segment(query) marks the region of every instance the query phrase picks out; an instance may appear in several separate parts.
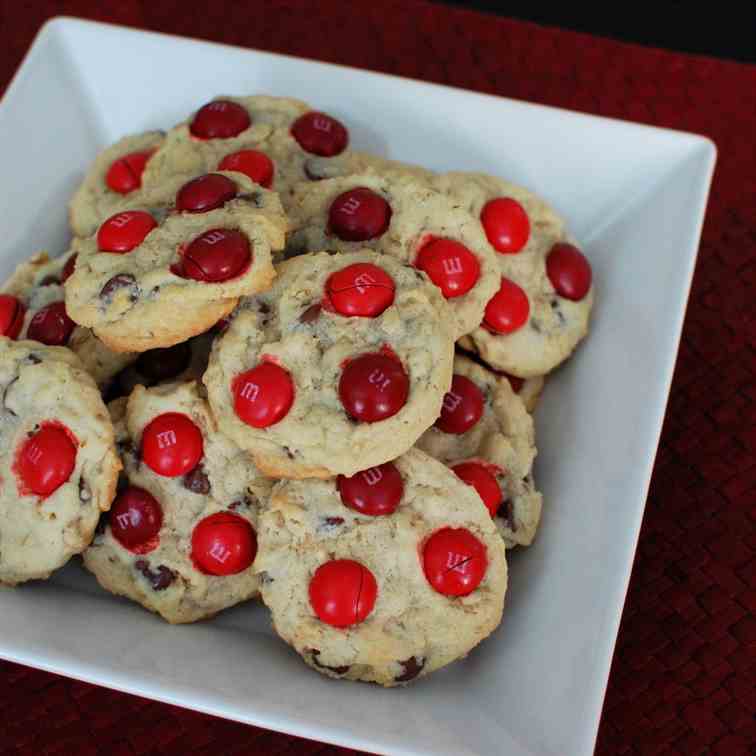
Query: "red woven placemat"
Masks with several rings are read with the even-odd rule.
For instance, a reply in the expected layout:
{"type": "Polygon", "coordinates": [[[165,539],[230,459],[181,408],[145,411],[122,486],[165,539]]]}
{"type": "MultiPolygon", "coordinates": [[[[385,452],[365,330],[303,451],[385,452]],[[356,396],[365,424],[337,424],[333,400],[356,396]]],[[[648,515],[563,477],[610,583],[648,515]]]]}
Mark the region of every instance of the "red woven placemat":
{"type": "MultiPolygon", "coordinates": [[[[597,748],[598,754],[661,753],[737,755],[756,752],[756,454],[756,71],[755,67],[663,52],[409,0],[374,2],[267,0],[263,3],[210,3],[197,10],[185,2],[121,0],[104,13],[95,2],[45,0],[28,9],[10,0],[0,0],[0,90],[4,88],[43,21],[52,15],[68,14],[348,64],[593,113],[697,132],[710,136],[719,147],[719,160],[670,401],[606,699],[597,748]]],[[[102,689],[0,661],[0,754],[144,754],[169,751],[185,754],[348,754],[345,750],[280,735],[102,689]]]]}

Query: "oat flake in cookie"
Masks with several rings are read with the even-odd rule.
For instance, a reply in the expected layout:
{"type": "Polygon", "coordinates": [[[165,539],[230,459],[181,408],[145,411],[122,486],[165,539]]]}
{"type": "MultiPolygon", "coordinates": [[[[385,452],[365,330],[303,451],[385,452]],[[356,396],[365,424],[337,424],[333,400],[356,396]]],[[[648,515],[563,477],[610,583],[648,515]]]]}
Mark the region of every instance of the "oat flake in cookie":
{"type": "Polygon", "coordinates": [[[115,490],[120,464],[115,450],[113,427],[96,385],[71,350],[58,347],[48,347],[32,341],[14,341],[0,336],[0,584],[11,585],[32,579],[46,578],[73,555],[82,552],[91,541],[100,513],[109,509],[115,490]]]}
{"type": "Polygon", "coordinates": [[[65,284],[66,306],[70,317],[79,324],[90,327],[105,344],[117,351],[137,351],[170,346],[207,330],[234,308],[239,297],[266,289],[275,276],[271,254],[283,247],[286,221],[277,195],[256,185],[240,172],[208,173],[186,182],[180,179],[140,193],[139,202],[125,204],[100,226],[95,236],[74,240],[72,251],[78,255],[75,270],[65,284]]]}
{"type": "Polygon", "coordinates": [[[348,252],[367,247],[424,270],[450,304],[455,338],[465,335],[480,325],[488,300],[495,294],[499,280],[495,254],[487,243],[477,218],[446,195],[430,187],[427,180],[407,172],[391,171],[382,174],[372,170],[343,177],[321,181],[317,185],[301,184],[294,188],[289,210],[292,234],[287,243],[287,255],[324,249],[348,252]]]}
{"type": "Polygon", "coordinates": [[[442,465],[415,448],[393,462],[359,473],[351,479],[284,481],[275,486],[270,506],[259,520],[259,552],[254,568],[262,573],[261,595],[272,614],[274,629],[314,669],[329,677],[376,682],[386,686],[403,685],[465,656],[500,624],[507,582],[506,551],[487,512],[474,492],[442,465]]]}
{"type": "Polygon", "coordinates": [[[594,296],[591,267],[585,256],[569,239],[562,220],[544,201],[525,189],[485,174],[455,172],[439,175],[432,184],[477,218],[498,261],[500,276],[499,289],[487,304],[480,326],[462,340],[463,347],[477,351],[490,366],[523,378],[545,375],[567,358],[586,334],[594,296]]]}
{"type": "Polygon", "coordinates": [[[328,477],[337,473],[349,474],[382,463],[407,450],[438,415],[444,394],[450,386],[453,346],[447,304],[424,274],[394,259],[368,251],[337,255],[322,253],[300,257],[281,264],[273,289],[242,301],[226,333],[215,342],[204,381],[215,416],[226,433],[251,453],[262,472],[275,477],[328,477]]]}
{"type": "Polygon", "coordinates": [[[133,353],[118,353],[111,350],[95,337],[91,330],[75,324],[68,316],[64,301],[64,283],[73,272],[76,260],[75,254],[71,252],[51,260],[45,252],[40,252],[18,266],[9,280],[4,284],[0,298],[0,333],[14,338],[35,340],[49,346],[67,346],[80,358],[86,370],[101,387],[107,385],[113,376],[136,359],[137,355],[133,353]]]}
{"type": "Polygon", "coordinates": [[[542,494],[535,488],[532,466],[536,453],[533,421],[523,402],[514,392],[507,378],[499,376],[463,356],[456,356],[452,385],[444,400],[442,411],[434,426],[427,430],[417,443],[418,447],[450,467],[463,480],[475,488],[494,520],[507,546],[528,545],[532,542],[539,524],[542,506],[542,494]]]}
{"type": "Polygon", "coordinates": [[[125,197],[138,195],[142,186],[143,173],[152,156],[163,140],[164,134],[160,131],[151,131],[140,134],[128,136],[123,138],[100,153],[88,171],[72,199],[69,208],[70,225],[75,236],[88,236],[94,233],[101,222],[114,213],[125,197]]]}
{"type": "Polygon", "coordinates": [[[193,381],[148,389],[138,385],[129,399],[118,399],[110,405],[125,471],[110,513],[84,556],[84,563],[106,590],[132,599],[174,624],[201,620],[257,594],[259,580],[252,569],[257,549],[256,525],[260,506],[266,501],[271,483],[261,477],[247,456],[217,428],[193,381]]]}

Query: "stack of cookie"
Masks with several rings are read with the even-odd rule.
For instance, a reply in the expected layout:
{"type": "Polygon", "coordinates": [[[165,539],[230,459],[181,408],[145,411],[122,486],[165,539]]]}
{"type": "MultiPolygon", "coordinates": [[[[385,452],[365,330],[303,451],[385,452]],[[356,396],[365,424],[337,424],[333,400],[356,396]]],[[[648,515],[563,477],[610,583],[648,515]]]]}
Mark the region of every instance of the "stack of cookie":
{"type": "Polygon", "coordinates": [[[462,173],[441,174],[350,150],[348,129],[337,120],[293,99],[257,96],[216,98],[170,131],[128,136],[98,155],[70,204],[73,241],[63,256],[34,253],[6,283],[0,296],[0,582],[8,585],[46,577],[76,553],[105,589],[132,599],[173,623],[192,622],[258,596],[271,612],[274,629],[316,670],[331,677],[402,685],[464,656],[500,624],[507,584],[506,548],[531,544],[539,524],[542,502],[531,472],[536,450],[532,412],[548,373],[568,357],[586,332],[593,298],[590,266],[553,210],[530,192],[489,175],[462,173]]]}

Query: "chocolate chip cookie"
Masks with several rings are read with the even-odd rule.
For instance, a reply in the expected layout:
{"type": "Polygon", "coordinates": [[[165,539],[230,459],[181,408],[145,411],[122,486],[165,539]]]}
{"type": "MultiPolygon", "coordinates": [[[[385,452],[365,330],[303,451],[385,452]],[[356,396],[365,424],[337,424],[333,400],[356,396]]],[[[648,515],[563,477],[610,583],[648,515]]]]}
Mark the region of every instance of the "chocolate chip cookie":
{"type": "Polygon", "coordinates": [[[498,527],[507,547],[529,545],[534,538],[540,519],[543,498],[536,488],[533,478],[532,467],[536,452],[533,421],[523,402],[514,392],[507,378],[499,376],[463,356],[457,356],[454,363],[454,374],[450,391],[446,394],[440,415],[434,424],[418,441],[417,446],[438,460],[450,466],[457,475],[477,491],[498,527]]]}
{"type": "Polygon", "coordinates": [[[76,256],[71,252],[51,260],[45,252],[41,252],[18,266],[9,280],[3,285],[0,297],[0,333],[19,339],[32,339],[48,346],[67,346],[80,358],[85,368],[100,387],[106,386],[116,374],[136,359],[137,355],[133,353],[118,353],[111,350],[95,337],[90,329],[76,325],[68,316],[65,306],[63,285],[74,269],[76,256]]]}
{"type": "Polygon", "coordinates": [[[99,338],[114,351],[138,351],[171,346],[209,329],[235,307],[239,296],[267,289],[275,276],[271,253],[283,248],[286,220],[276,194],[261,188],[239,172],[221,172],[202,175],[183,184],[181,180],[169,181],[152,191],[143,190],[137,203],[123,205],[117,214],[105,221],[94,236],[74,240],[72,251],[78,255],[75,270],[65,284],[66,308],[71,319],[92,329],[99,338]]]}
{"type": "Polygon", "coordinates": [[[101,512],[109,509],[115,490],[120,464],[115,449],[113,427],[94,381],[84,370],[80,360],[68,349],[0,337],[0,584],[13,585],[27,580],[47,577],[90,543],[101,512]]]}
{"type": "Polygon", "coordinates": [[[388,460],[407,450],[437,416],[452,375],[453,341],[447,304],[423,273],[392,258],[367,250],[336,255],[321,253],[295,258],[279,266],[277,280],[269,292],[243,299],[225,334],[216,341],[204,379],[213,411],[224,431],[252,454],[260,470],[274,477],[327,477],[339,473],[350,474],[388,460]]]}
{"type": "Polygon", "coordinates": [[[259,552],[254,568],[260,573],[262,599],[271,611],[274,629],[314,669],[328,677],[375,682],[385,686],[403,685],[465,656],[500,624],[507,582],[505,549],[487,512],[474,492],[442,465],[415,448],[396,460],[345,479],[284,481],[275,486],[269,506],[259,519],[259,552]]]}
{"type": "Polygon", "coordinates": [[[487,301],[495,294],[499,281],[496,256],[486,240],[477,217],[441,192],[430,187],[428,181],[408,173],[393,171],[382,173],[369,171],[294,187],[289,209],[292,233],[287,243],[287,255],[324,249],[345,252],[367,247],[425,271],[447,300],[452,312],[455,337],[459,338],[477,328],[482,320],[487,301]]]}
{"type": "Polygon", "coordinates": [[[261,477],[247,456],[218,429],[194,381],[146,389],[138,385],[128,400],[122,398],[111,403],[124,470],[119,491],[111,510],[84,556],[84,563],[106,590],[128,597],[172,623],[187,623],[208,617],[257,594],[259,580],[252,568],[257,550],[256,524],[260,508],[267,497],[271,484],[261,477]]]}
{"type": "Polygon", "coordinates": [[[290,188],[294,183],[322,178],[322,174],[341,175],[352,171],[348,148],[349,136],[347,128],[339,121],[299,100],[256,95],[247,97],[220,97],[203,106],[188,120],[168,132],[164,143],[150,162],[144,178],[146,185],[157,185],[177,176],[191,177],[208,171],[229,170],[242,172],[256,183],[279,193],[286,208],[290,188]]]}
{"type": "Polygon", "coordinates": [[[562,219],[543,201],[527,190],[486,174],[452,172],[435,177],[432,184],[477,218],[491,248],[495,251],[500,274],[499,289],[488,302],[479,326],[462,341],[463,347],[475,349],[490,366],[522,378],[545,375],[567,358],[586,334],[594,296],[591,267],[585,256],[569,239],[562,219]]]}

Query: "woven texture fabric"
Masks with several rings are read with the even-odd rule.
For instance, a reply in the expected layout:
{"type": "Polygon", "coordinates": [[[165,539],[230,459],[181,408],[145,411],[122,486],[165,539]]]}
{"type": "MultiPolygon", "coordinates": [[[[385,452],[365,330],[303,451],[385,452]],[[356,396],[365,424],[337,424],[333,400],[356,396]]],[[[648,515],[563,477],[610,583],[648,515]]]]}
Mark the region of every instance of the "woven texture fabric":
{"type": "MultiPolygon", "coordinates": [[[[263,3],[209,3],[200,8],[169,0],[118,0],[105,12],[95,2],[39,0],[31,9],[10,0],[0,0],[0,90],[4,89],[45,18],[67,14],[324,60],[572,109],[706,134],[718,144],[719,158],[670,401],[609,684],[597,746],[597,754],[741,754],[756,752],[756,454],[756,67],[659,51],[410,0],[377,0],[373,4],[326,1],[267,0],[263,3]]],[[[345,750],[216,719],[0,661],[0,754],[145,754],[170,751],[185,754],[348,754],[345,750]]]]}

